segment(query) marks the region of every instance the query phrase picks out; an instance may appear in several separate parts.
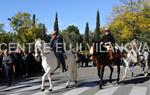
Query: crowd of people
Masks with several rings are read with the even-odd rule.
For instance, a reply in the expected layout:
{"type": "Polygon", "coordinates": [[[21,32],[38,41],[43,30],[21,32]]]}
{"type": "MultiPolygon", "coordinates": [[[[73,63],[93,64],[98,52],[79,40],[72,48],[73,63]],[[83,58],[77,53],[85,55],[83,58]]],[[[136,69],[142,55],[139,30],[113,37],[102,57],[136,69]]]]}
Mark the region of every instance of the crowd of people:
{"type": "Polygon", "coordinates": [[[16,52],[14,52],[10,53],[9,51],[5,50],[4,52],[0,51],[0,84],[5,81],[6,82],[7,80],[7,85],[10,86],[11,86],[12,82],[12,79],[15,79],[27,77],[33,74],[42,72],[42,68],[41,63],[36,62],[34,57],[34,53],[32,52],[23,52],[20,50],[16,50],[16,52]]]}

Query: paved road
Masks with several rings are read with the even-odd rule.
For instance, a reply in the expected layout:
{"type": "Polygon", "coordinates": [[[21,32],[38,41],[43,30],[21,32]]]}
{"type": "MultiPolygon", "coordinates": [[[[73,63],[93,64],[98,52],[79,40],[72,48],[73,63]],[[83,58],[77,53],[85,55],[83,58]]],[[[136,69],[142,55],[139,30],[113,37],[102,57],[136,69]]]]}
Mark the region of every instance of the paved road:
{"type": "MultiPolygon", "coordinates": [[[[57,70],[55,74],[53,76],[53,83],[54,87],[52,92],[50,92],[48,91],[48,87],[49,85],[47,80],[46,83],[46,90],[43,92],[40,91],[41,80],[41,76],[28,78],[24,81],[13,84],[13,86],[9,87],[4,86],[0,86],[0,94],[3,95],[150,95],[150,82],[149,77],[146,78],[142,76],[142,73],[138,67],[134,68],[134,71],[137,76],[133,79],[132,80],[131,75],[129,72],[126,80],[121,80],[121,82],[118,86],[114,80],[112,83],[107,82],[109,74],[109,70],[106,66],[105,71],[105,73],[104,78],[106,83],[102,90],[99,89],[98,85],[98,81],[97,72],[95,67],[90,67],[86,68],[79,68],[78,71],[79,75],[78,76],[78,83],[76,87],[72,82],[70,88],[65,89],[65,85],[67,78],[67,72],[65,73],[61,73],[60,70],[57,70]]],[[[113,78],[115,81],[116,77],[116,69],[114,69],[113,78]]],[[[123,76],[124,68],[121,68],[121,77],[123,76]]]]}

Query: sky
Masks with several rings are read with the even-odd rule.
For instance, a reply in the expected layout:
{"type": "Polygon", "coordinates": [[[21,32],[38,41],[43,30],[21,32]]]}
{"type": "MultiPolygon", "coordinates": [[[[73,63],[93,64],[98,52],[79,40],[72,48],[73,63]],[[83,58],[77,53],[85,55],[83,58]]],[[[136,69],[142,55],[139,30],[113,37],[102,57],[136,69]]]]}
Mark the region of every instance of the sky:
{"type": "Polygon", "coordinates": [[[48,33],[53,31],[53,27],[56,11],[58,14],[59,25],[60,31],[68,27],[66,26],[72,25],[72,24],[77,26],[80,30],[81,33],[84,33],[86,21],[87,22],[89,23],[90,30],[92,30],[93,31],[96,25],[96,13],[98,9],[100,13],[100,20],[101,26],[106,26],[109,20],[108,17],[111,16],[112,11],[112,7],[116,5],[120,4],[120,0],[1,0],[0,5],[0,23],[4,23],[5,24],[5,28],[3,29],[8,30],[8,31],[12,29],[10,28],[8,18],[14,16],[16,13],[21,12],[27,12],[31,14],[36,14],[37,21],[45,24],[47,29],[48,29],[48,33]]]}

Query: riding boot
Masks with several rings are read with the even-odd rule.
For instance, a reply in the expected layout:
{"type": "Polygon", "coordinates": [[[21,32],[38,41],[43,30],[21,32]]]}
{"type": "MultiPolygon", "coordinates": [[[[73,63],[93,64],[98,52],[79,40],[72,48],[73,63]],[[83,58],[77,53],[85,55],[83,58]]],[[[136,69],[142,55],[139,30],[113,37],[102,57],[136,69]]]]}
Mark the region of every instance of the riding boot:
{"type": "Polygon", "coordinates": [[[66,72],[67,71],[65,62],[63,63],[62,64],[62,72],[66,72]]]}
{"type": "Polygon", "coordinates": [[[60,59],[62,67],[62,72],[66,72],[67,71],[65,62],[64,55],[63,53],[60,53],[60,59]]]}
{"type": "Polygon", "coordinates": [[[65,60],[66,58],[67,60],[67,58],[66,54],[63,54],[65,60]]]}
{"type": "Polygon", "coordinates": [[[109,55],[109,60],[112,60],[113,58],[112,50],[110,50],[108,51],[109,55]]]}

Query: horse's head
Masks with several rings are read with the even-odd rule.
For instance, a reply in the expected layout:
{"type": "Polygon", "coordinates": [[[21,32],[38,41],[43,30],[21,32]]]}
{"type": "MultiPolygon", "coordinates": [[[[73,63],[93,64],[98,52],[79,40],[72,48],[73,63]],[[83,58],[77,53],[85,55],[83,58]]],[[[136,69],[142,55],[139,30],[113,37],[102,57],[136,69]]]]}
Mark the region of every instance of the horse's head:
{"type": "Polygon", "coordinates": [[[43,41],[39,38],[37,39],[35,39],[35,49],[38,50],[36,49],[42,50],[43,41]]]}
{"type": "Polygon", "coordinates": [[[93,55],[94,51],[94,47],[92,45],[90,48],[90,52],[89,50],[90,55],[93,55]]]}
{"type": "Polygon", "coordinates": [[[35,39],[35,43],[34,47],[35,51],[35,59],[38,63],[39,62],[41,61],[41,57],[43,54],[42,55],[43,49],[43,41],[39,38],[37,39],[35,39]]]}
{"type": "Polygon", "coordinates": [[[90,60],[95,60],[96,58],[96,56],[94,56],[94,50],[95,52],[94,47],[95,46],[91,46],[90,49],[89,53],[90,55],[90,60]]]}

